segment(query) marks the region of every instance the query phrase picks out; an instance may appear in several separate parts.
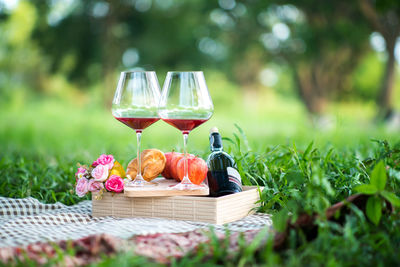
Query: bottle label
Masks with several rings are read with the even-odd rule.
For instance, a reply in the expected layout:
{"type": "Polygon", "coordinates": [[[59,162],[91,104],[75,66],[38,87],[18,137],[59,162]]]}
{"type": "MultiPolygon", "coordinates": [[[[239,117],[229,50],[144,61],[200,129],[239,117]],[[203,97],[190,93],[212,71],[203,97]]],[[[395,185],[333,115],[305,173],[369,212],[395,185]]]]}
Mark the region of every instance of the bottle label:
{"type": "Polygon", "coordinates": [[[227,167],[227,170],[229,181],[236,184],[241,188],[242,186],[241,177],[239,173],[236,169],[231,167],[227,167]]]}

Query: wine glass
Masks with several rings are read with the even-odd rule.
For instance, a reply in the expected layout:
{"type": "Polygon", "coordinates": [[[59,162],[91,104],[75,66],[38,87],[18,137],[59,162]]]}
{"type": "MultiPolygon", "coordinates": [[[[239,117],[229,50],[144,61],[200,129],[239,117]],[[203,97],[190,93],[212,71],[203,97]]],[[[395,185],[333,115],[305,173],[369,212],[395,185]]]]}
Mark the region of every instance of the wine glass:
{"type": "Polygon", "coordinates": [[[137,175],[134,180],[128,183],[127,186],[141,186],[153,184],[148,182],[143,179],[142,174],[140,153],[141,135],[143,130],[159,120],[158,112],[157,111],[160,95],[160,89],[156,74],[154,71],[125,71],[121,73],[112,104],[112,115],[118,120],[136,131],[137,141],[137,175]]]}
{"type": "Polygon", "coordinates": [[[191,182],[188,176],[187,147],[188,134],[195,128],[208,120],[213,115],[213,105],[204,77],[203,72],[199,71],[187,72],[174,72],[168,72],[164,83],[158,111],[160,118],[164,121],[180,130],[183,134],[184,148],[184,176],[181,182],[172,188],[179,190],[196,190],[204,187],[196,185],[191,182]]]}

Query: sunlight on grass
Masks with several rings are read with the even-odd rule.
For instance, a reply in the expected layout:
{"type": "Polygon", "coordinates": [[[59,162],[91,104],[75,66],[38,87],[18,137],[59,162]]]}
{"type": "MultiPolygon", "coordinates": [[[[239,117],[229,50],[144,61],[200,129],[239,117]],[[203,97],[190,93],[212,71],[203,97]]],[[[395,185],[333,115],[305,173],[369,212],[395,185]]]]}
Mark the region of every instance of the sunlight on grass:
{"type": "MultiPolygon", "coordinates": [[[[355,103],[337,105],[330,107],[332,116],[328,117],[328,122],[332,124],[318,129],[307,116],[303,106],[295,99],[289,98],[285,100],[273,94],[267,92],[263,95],[254,95],[250,97],[238,97],[237,101],[220,106],[216,106],[216,111],[210,120],[193,131],[189,137],[189,151],[193,153],[202,154],[208,150],[208,131],[213,126],[218,126],[223,136],[231,137],[236,130],[234,124],[238,125],[244,130],[251,146],[256,150],[262,149],[265,145],[290,144],[294,142],[300,146],[305,145],[313,140],[317,146],[324,146],[328,144],[354,147],[372,138],[395,140],[399,139],[395,133],[388,132],[371,123],[374,112],[373,105],[362,105],[355,103]]],[[[127,160],[135,155],[135,136],[133,131],[120,123],[113,118],[110,111],[102,107],[91,105],[86,106],[57,100],[46,99],[34,102],[17,101],[15,106],[1,107],[0,112],[2,119],[0,123],[0,137],[4,146],[14,150],[32,151],[39,154],[76,155],[80,158],[92,158],[101,153],[112,153],[120,156],[127,160]]],[[[154,147],[167,151],[174,150],[182,150],[182,138],[180,132],[161,121],[160,121],[144,131],[143,138],[143,149],[154,147]]]]}

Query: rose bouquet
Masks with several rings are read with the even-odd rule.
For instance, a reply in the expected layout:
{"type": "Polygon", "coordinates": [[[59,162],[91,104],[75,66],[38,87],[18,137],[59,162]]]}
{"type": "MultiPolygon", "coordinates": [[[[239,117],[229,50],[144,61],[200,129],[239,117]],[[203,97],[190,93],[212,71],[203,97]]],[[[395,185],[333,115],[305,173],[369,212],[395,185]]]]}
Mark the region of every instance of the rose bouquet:
{"type": "Polygon", "coordinates": [[[76,185],[75,189],[76,193],[79,197],[83,197],[89,192],[98,193],[96,197],[100,199],[104,191],[117,193],[121,193],[124,188],[124,182],[123,178],[125,178],[126,174],[123,168],[119,162],[115,160],[112,155],[107,155],[103,154],[97,159],[88,167],[85,165],[80,166],[75,174],[76,180],[76,185]]]}

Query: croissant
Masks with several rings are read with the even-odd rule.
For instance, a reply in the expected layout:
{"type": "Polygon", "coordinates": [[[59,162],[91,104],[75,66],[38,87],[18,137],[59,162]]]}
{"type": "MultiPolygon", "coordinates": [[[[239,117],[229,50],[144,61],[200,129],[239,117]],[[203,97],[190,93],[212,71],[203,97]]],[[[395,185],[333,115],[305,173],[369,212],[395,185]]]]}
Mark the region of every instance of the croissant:
{"type": "MultiPolygon", "coordinates": [[[[164,169],[166,164],[166,158],[163,152],[157,149],[147,149],[142,151],[141,156],[141,169],[143,178],[147,181],[150,181],[159,176],[164,169]]],[[[127,169],[127,176],[133,179],[137,176],[137,158],[133,158],[129,163],[127,169]]]]}

